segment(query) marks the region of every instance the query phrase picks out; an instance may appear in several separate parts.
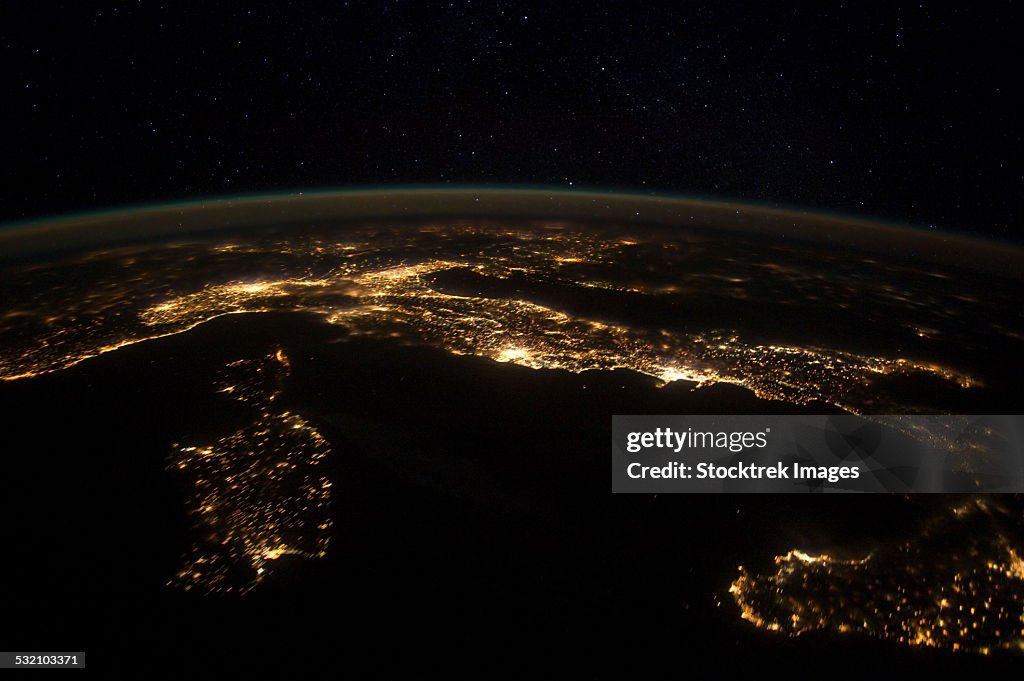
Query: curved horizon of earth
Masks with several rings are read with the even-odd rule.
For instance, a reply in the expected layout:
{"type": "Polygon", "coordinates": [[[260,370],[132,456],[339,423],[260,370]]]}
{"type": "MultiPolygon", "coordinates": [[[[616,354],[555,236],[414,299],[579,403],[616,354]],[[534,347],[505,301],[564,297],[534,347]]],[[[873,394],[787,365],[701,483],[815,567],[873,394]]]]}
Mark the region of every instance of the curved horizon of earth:
{"type": "MultiPolygon", "coordinates": [[[[721,404],[723,387],[742,389],[753,398],[743,407],[862,415],[1020,413],[1022,369],[1016,360],[1024,338],[1024,319],[1018,303],[1024,252],[1015,247],[840,217],[735,204],[630,195],[483,189],[417,189],[289,195],[167,205],[72,217],[0,230],[0,378],[13,386],[44,378],[58,382],[63,371],[147,342],[182,336],[230,315],[303,318],[321,329],[323,347],[377,346],[398,357],[420,347],[461,362],[479,361],[575,376],[583,389],[609,390],[598,376],[618,377],[623,370],[651,379],[642,390],[661,390],[677,409],[721,404]]],[[[361,432],[376,432],[393,462],[433,489],[443,485],[430,458],[393,432],[316,405],[331,385],[298,390],[292,373],[307,375],[309,359],[282,327],[281,336],[260,353],[234,357],[209,380],[219,396],[250,416],[217,435],[180,429],[168,465],[189,481],[188,507],[195,538],[168,584],[186,590],[243,594],[265,580],[284,556],[324,558],[339,524],[330,516],[332,428],[359,445],[361,432]]],[[[956,651],[1018,650],[1024,643],[1022,550],[1019,499],[979,499],[922,511],[918,536],[882,541],[862,555],[838,558],[807,545],[778,554],[762,574],[742,569],[729,587],[739,615],[766,630],[798,636],[810,631],[852,634],[956,651]],[[977,626],[935,626],[947,608],[987,608],[985,589],[959,589],[959,602],[947,595],[971,569],[988,578],[1002,615],[977,626]],[[874,584],[896,591],[913,577],[924,591],[913,599],[879,599],[874,584]],[[939,549],[951,543],[965,547],[954,564],[934,561],[939,549]],[[836,603],[826,596],[839,583],[851,596],[836,603]]],[[[518,495],[480,469],[438,459],[470,499],[474,482],[509,501],[518,495]]],[[[402,381],[410,370],[381,365],[380,382],[402,381]]],[[[180,357],[178,371],[189,372],[188,356],[180,357]]],[[[530,381],[555,381],[537,373],[530,381]]]]}

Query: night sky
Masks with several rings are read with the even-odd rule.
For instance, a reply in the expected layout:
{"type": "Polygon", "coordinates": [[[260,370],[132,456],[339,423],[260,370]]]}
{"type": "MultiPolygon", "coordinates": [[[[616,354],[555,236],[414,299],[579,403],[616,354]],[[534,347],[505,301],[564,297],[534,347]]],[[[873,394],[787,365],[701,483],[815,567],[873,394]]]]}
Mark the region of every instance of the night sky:
{"type": "Polygon", "coordinates": [[[1013,3],[813,3],[794,10],[779,3],[497,2],[185,2],[4,2],[0,8],[2,70],[0,219],[7,220],[148,201],[274,190],[422,183],[492,183],[662,192],[810,207],[1024,241],[1024,150],[1017,99],[1021,96],[1019,17],[1013,3]]]}

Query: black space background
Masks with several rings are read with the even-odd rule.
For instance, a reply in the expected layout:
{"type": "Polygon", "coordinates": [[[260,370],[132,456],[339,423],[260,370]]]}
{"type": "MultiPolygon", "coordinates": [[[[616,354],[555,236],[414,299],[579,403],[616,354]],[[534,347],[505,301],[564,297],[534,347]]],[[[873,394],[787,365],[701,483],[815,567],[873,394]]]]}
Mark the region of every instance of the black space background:
{"type": "Polygon", "coordinates": [[[0,219],[8,220],[147,201],[271,190],[419,183],[501,183],[614,188],[741,199],[851,213],[1022,241],[1022,136],[1016,99],[1021,96],[1019,8],[1012,3],[810,3],[794,8],[779,3],[497,2],[48,2],[36,1],[0,5],[2,100],[0,135],[0,219]]]}

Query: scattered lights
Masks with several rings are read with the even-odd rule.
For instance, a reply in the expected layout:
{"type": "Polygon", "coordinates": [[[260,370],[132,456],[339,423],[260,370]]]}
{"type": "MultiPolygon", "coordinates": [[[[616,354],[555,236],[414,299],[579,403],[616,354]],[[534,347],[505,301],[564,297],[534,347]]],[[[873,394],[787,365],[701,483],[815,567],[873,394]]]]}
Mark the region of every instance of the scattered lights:
{"type": "MultiPolygon", "coordinates": [[[[283,555],[290,552],[289,548],[286,546],[280,546],[263,550],[260,556],[263,560],[269,561],[278,559],[283,555]]],[[[261,567],[257,569],[260,574],[266,569],[261,567]]]]}
{"type": "MultiPolygon", "coordinates": [[[[531,368],[570,371],[629,369],[667,384],[675,381],[743,386],[761,398],[804,404],[822,402],[855,413],[937,413],[926,395],[915,405],[886,386],[889,378],[929,376],[966,390],[980,385],[978,378],[944,365],[790,341],[757,343],[745,335],[743,324],[665,324],[666,328],[595,318],[532,299],[509,282],[532,282],[586,296],[621,296],[621,302],[701,298],[703,305],[741,300],[795,306],[820,297],[837,310],[860,311],[863,306],[906,324],[905,331],[926,343],[951,319],[964,326],[957,310],[965,303],[978,310],[994,294],[940,293],[932,286],[892,285],[906,275],[871,277],[825,265],[773,261],[733,240],[716,255],[713,239],[654,244],[556,226],[545,230],[438,224],[416,230],[370,227],[345,232],[343,241],[300,234],[284,240],[256,237],[251,243],[167,245],[95,252],[60,262],[9,270],[5,286],[19,306],[0,315],[0,380],[21,380],[61,370],[130,345],[182,333],[229,313],[296,312],[318,316],[350,337],[384,338],[531,368]],[[495,285],[489,296],[468,286],[459,296],[433,284],[436,274],[459,269],[495,285]],[[650,248],[651,278],[632,270],[625,281],[616,266],[650,248]]],[[[169,467],[192,482],[194,495],[189,503],[198,539],[173,583],[186,590],[245,592],[270,573],[270,563],[286,555],[323,556],[329,534],[329,483],[320,471],[329,445],[309,423],[275,404],[290,361],[281,349],[266,357],[229,363],[214,386],[223,396],[254,408],[252,423],[211,443],[178,446],[169,467]]],[[[1024,646],[1020,622],[1002,619],[999,638],[992,635],[996,613],[1019,618],[1024,564],[1019,550],[1009,545],[985,549],[982,563],[964,556],[939,564],[878,558],[850,561],[795,550],[776,559],[776,572],[764,576],[743,570],[730,589],[744,618],[764,628],[793,635],[817,629],[873,635],[964,651],[1024,646]],[[868,598],[858,615],[820,590],[839,583],[856,588],[868,577],[880,580],[878,589],[895,600],[882,604],[868,598]],[[906,589],[931,574],[919,598],[906,589]]],[[[953,509],[952,520],[969,519],[986,510],[981,501],[953,509]]],[[[1002,320],[1015,299],[990,302],[1002,320]]],[[[1021,329],[992,326],[1007,338],[1020,340],[1021,329]]]]}
{"type": "Polygon", "coordinates": [[[953,508],[954,513],[927,528],[921,539],[903,544],[883,556],[846,560],[794,550],[775,558],[775,571],[758,574],[741,567],[729,590],[740,610],[740,617],[758,627],[795,637],[814,631],[861,635],[894,640],[899,643],[987,655],[996,650],[1020,651],[1024,645],[1024,565],[1000,528],[998,511],[981,499],[953,508]],[[969,534],[971,544],[962,551],[949,552],[949,534],[969,534]]]}
{"type": "MultiPolygon", "coordinates": [[[[180,253],[169,259],[163,274],[145,257],[160,259],[162,251],[131,253],[137,278],[126,278],[123,252],[90,254],[90,264],[108,257],[118,266],[91,288],[68,287],[58,307],[40,300],[38,312],[22,303],[16,315],[0,318],[0,340],[10,339],[0,354],[0,379],[16,380],[64,369],[87,359],[137,343],[187,331],[202,323],[229,314],[289,311],[318,315],[327,323],[342,326],[351,337],[368,336],[434,346],[459,355],[473,355],[536,369],[545,368],[576,372],[625,368],[653,377],[663,384],[681,380],[703,385],[727,383],[745,387],[761,398],[804,404],[820,401],[854,413],[907,410],[905,400],[874,384],[874,377],[926,374],[945,379],[965,389],[978,385],[978,380],[947,367],[900,358],[872,357],[836,349],[777,344],[749,344],[734,330],[681,332],[629,326],[575,315],[514,296],[455,295],[431,286],[435,274],[460,268],[497,282],[524,276],[582,290],[597,288],[632,296],[682,295],[714,285],[725,286],[729,295],[756,278],[738,277],[733,273],[695,273],[700,286],[687,285],[687,272],[676,282],[620,282],[562,277],[560,266],[571,262],[613,268],[626,249],[644,246],[634,238],[612,239],[567,229],[495,231],[467,226],[438,225],[415,231],[374,231],[339,242],[315,239],[246,244],[194,245],[185,259],[196,272],[184,287],[180,253]],[[211,284],[228,259],[235,270],[244,267],[248,257],[265,273],[267,262],[280,262],[281,276],[211,284]],[[448,239],[481,240],[480,249],[460,248],[460,258],[428,257],[448,239]]],[[[755,266],[778,278],[806,276],[799,268],[758,261],[755,266]]],[[[885,283],[879,295],[904,295],[885,283]]],[[[932,411],[926,404],[908,411],[932,411]]],[[[732,269],[731,258],[722,259],[732,269]]]]}
{"type": "Polygon", "coordinates": [[[228,363],[218,381],[219,391],[254,408],[255,422],[209,445],[176,445],[170,467],[190,479],[194,492],[187,506],[193,519],[195,541],[171,585],[187,591],[194,589],[206,592],[247,593],[271,573],[268,563],[289,554],[309,558],[325,556],[331,525],[328,511],[330,482],[321,471],[322,463],[330,451],[326,440],[300,416],[286,411],[274,411],[273,404],[291,364],[281,348],[264,357],[228,363]]]}
{"type": "Polygon", "coordinates": [[[1007,557],[1006,576],[1019,580],[1024,581],[1024,559],[1010,546],[1006,545],[1007,557]]]}

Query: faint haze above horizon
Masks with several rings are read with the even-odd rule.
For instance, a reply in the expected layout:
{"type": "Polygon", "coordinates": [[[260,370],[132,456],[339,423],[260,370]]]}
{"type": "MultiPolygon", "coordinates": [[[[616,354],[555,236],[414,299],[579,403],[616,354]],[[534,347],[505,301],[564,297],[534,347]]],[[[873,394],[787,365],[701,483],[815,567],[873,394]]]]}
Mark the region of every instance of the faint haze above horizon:
{"type": "Polygon", "coordinates": [[[865,253],[888,249],[920,262],[955,262],[965,266],[1016,272],[1024,255],[1021,245],[970,233],[922,229],[917,226],[797,208],[638,192],[602,192],[552,187],[531,187],[407,185],[394,187],[246,194],[143,204],[0,223],[0,254],[13,258],[72,250],[101,248],[173,237],[282,228],[290,225],[336,227],[347,224],[364,227],[377,221],[383,226],[406,222],[414,231],[433,221],[455,228],[471,220],[480,228],[511,229],[543,225],[610,230],[622,236],[639,235],[645,240],[671,238],[687,231],[719,230],[785,240],[814,242],[831,250],[856,249],[865,253]]]}
{"type": "Polygon", "coordinates": [[[477,184],[587,188],[694,196],[827,212],[1024,242],[1024,137],[1014,103],[1021,95],[1016,71],[1020,9],[1010,1],[954,5],[915,2],[866,7],[831,1],[808,8],[687,3],[509,3],[494,1],[423,3],[252,2],[241,5],[148,2],[129,5],[105,0],[93,3],[38,2],[0,7],[0,81],[5,103],[0,134],[0,223],[144,203],[309,188],[477,184]]]}

